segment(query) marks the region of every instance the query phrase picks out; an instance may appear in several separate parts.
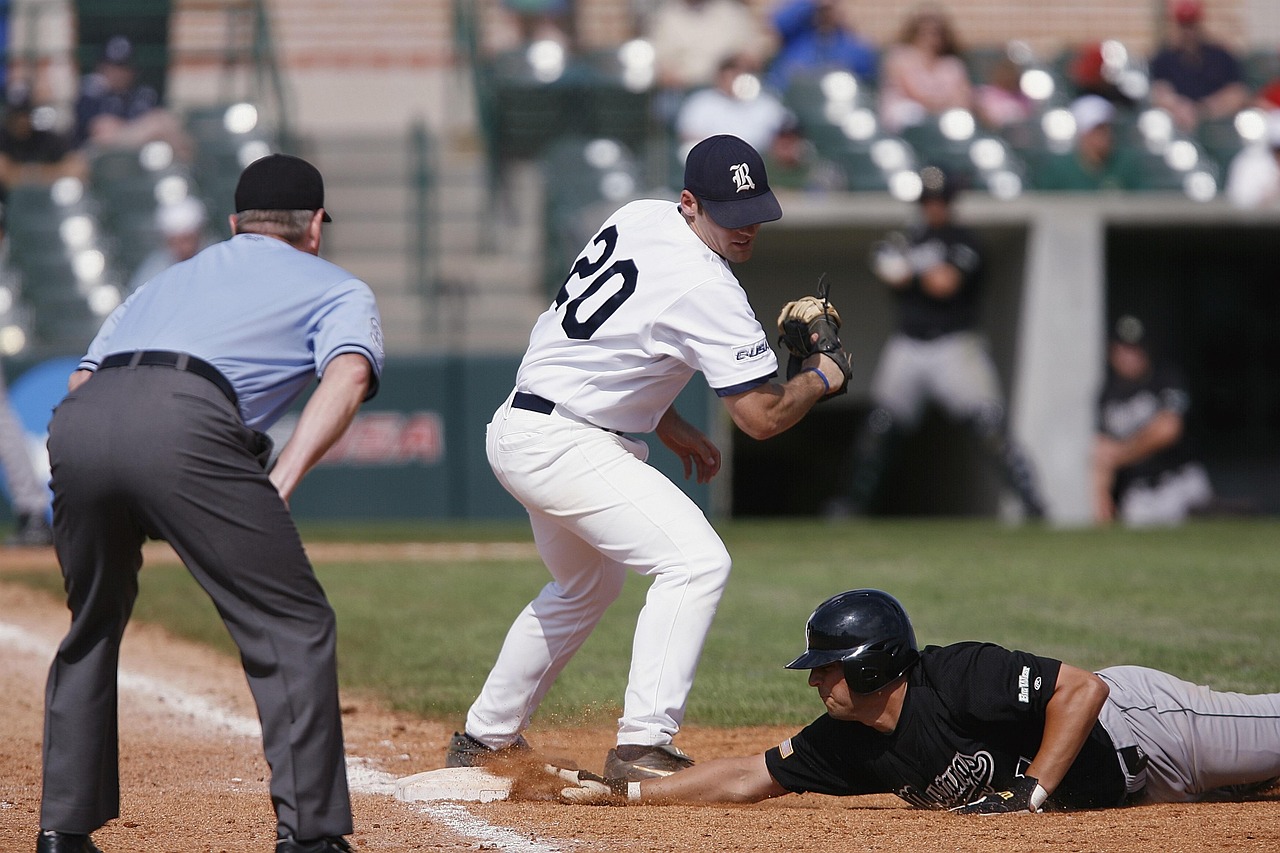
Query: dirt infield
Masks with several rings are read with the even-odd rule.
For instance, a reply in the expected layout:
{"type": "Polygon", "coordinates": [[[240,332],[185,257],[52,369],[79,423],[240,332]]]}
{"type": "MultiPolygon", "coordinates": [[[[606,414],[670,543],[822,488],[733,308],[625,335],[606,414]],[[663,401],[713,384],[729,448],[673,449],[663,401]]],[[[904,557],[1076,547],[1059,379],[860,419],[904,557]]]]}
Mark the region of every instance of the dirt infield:
{"type": "MultiPolygon", "coordinates": [[[[1010,817],[965,818],[904,808],[892,797],[848,798],[790,797],[750,807],[576,807],[543,801],[431,806],[398,803],[388,792],[387,780],[441,766],[451,726],[388,712],[366,697],[346,695],[344,713],[357,825],[352,841],[358,850],[502,850],[541,853],[558,851],[828,853],[839,851],[1106,853],[1280,851],[1280,795],[1255,802],[1142,807],[1122,811],[1010,817]]],[[[133,624],[125,638],[121,682],[122,816],[94,835],[106,853],[153,851],[269,851],[274,829],[260,744],[251,729],[254,711],[237,661],[176,639],[156,627],[133,624]]],[[[0,850],[31,850],[38,820],[42,693],[49,658],[68,621],[60,601],[17,585],[0,583],[0,850]]],[[[784,729],[711,730],[691,727],[682,734],[681,745],[698,759],[763,750],[791,732],[784,729]]],[[[612,739],[607,730],[533,729],[529,739],[547,755],[569,757],[597,772],[612,739]]],[[[0,570],[17,562],[56,571],[50,553],[0,554],[0,570]]],[[[359,545],[350,551],[368,554],[379,546],[359,545]]]]}

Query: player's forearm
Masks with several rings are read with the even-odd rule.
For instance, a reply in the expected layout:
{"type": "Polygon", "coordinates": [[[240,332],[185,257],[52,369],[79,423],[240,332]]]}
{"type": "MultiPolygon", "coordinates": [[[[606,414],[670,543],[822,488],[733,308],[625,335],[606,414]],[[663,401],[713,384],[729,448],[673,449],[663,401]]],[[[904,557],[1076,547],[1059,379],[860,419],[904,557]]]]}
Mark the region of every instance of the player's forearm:
{"type": "Polygon", "coordinates": [[[718,759],[699,763],[666,777],[640,782],[640,802],[656,802],[752,803],[787,793],[768,773],[763,754],[750,756],[718,759]]]}
{"type": "Polygon", "coordinates": [[[1249,91],[1242,83],[1232,83],[1227,85],[1203,99],[1201,109],[1206,118],[1219,118],[1233,115],[1247,105],[1249,98],[1249,91]]]}
{"type": "Polygon", "coordinates": [[[68,382],[68,392],[74,391],[80,387],[94,375],[94,372],[86,369],[78,369],[70,375],[68,382]]]}
{"type": "Polygon", "coordinates": [[[686,480],[696,471],[698,483],[708,483],[720,469],[722,458],[719,450],[709,438],[686,420],[671,405],[657,424],[656,434],[666,447],[681,460],[686,480]]]}
{"type": "Polygon", "coordinates": [[[778,435],[798,423],[817,401],[842,381],[842,377],[829,358],[823,355],[815,355],[806,360],[805,367],[817,367],[821,373],[806,369],[784,383],[770,382],[733,397],[723,398],[732,418],[739,428],[753,438],[760,440],[778,435]]]}
{"type": "Polygon", "coordinates": [[[1158,413],[1151,422],[1127,439],[1117,443],[1113,462],[1118,469],[1138,462],[1171,446],[1182,436],[1183,421],[1182,416],[1168,409],[1158,413]]]}
{"type": "Polygon", "coordinates": [[[337,356],[327,367],[322,381],[304,408],[294,432],[284,447],[270,475],[271,480],[286,501],[306,474],[350,425],[368,390],[371,379],[371,367],[363,356],[353,353],[337,356]]]}
{"type": "Polygon", "coordinates": [[[1026,773],[1036,778],[1043,789],[1051,794],[1062,781],[1091,732],[1109,692],[1107,685],[1095,674],[1063,663],[1054,692],[1046,708],[1045,726],[1040,746],[1026,773]]]}

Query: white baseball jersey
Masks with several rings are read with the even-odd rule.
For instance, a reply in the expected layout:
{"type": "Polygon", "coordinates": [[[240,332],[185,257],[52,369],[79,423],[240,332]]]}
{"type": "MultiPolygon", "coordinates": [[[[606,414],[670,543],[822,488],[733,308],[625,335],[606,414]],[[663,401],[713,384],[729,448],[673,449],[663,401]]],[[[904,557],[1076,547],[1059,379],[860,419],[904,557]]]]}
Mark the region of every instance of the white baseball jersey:
{"type": "Polygon", "coordinates": [[[695,371],[701,371],[719,396],[729,396],[766,382],[777,373],[778,361],[728,262],[705,245],[687,223],[675,202],[643,199],[629,203],[608,219],[577,260],[551,307],[538,318],[517,376],[516,389],[544,397],[566,412],[600,427],[631,433],[651,432],[695,371]]]}

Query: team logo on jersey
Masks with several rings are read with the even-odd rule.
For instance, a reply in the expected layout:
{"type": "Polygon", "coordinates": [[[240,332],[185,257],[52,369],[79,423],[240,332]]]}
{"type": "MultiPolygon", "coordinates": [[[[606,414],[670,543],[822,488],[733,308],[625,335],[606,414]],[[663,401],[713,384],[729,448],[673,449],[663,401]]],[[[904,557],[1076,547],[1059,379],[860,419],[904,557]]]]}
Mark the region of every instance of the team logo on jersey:
{"type": "Polygon", "coordinates": [[[732,178],[736,187],[736,192],[740,192],[757,188],[749,172],[749,164],[745,163],[735,164],[730,166],[732,178]]]}
{"type": "Polygon", "coordinates": [[[384,340],[383,332],[377,317],[373,317],[369,319],[371,324],[370,331],[370,338],[379,355],[385,355],[384,340]]]}
{"type": "Polygon", "coordinates": [[[894,793],[901,798],[919,807],[950,807],[971,802],[990,788],[995,772],[995,758],[985,750],[972,755],[956,754],[949,765],[923,792],[907,784],[894,793]]]}
{"type": "Polygon", "coordinates": [[[734,357],[735,361],[745,361],[754,359],[759,357],[770,350],[770,347],[767,339],[762,339],[757,342],[748,346],[742,347],[735,351],[734,357]]]}

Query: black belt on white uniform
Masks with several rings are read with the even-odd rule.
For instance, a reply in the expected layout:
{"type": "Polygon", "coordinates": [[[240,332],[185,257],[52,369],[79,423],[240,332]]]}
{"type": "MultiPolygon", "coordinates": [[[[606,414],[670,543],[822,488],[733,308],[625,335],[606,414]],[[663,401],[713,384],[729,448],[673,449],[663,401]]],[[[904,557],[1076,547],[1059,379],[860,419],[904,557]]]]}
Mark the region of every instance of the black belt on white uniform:
{"type": "MultiPolygon", "coordinates": [[[[512,401],[512,407],[541,414],[550,415],[555,408],[555,403],[538,395],[525,392],[516,391],[512,401]]],[[[600,427],[596,427],[618,435],[625,435],[621,431],[600,427]]]]}
{"type": "Polygon", "coordinates": [[[99,369],[145,366],[165,366],[200,376],[215,385],[233,405],[238,407],[238,398],[233,386],[214,366],[190,354],[180,352],[148,350],[118,353],[107,356],[99,365],[99,369]]]}

